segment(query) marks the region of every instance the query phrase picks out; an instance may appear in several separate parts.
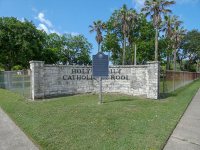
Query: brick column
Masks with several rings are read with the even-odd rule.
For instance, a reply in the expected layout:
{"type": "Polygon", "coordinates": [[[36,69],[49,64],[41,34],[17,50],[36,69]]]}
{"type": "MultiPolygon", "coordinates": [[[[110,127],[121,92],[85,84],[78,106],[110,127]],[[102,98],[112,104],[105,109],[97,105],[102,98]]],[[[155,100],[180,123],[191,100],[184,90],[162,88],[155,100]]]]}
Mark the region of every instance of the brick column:
{"type": "Polygon", "coordinates": [[[38,99],[44,98],[44,78],[43,80],[44,74],[44,61],[30,61],[31,78],[31,97],[33,100],[38,99]]]}
{"type": "Polygon", "coordinates": [[[151,62],[147,62],[148,67],[147,70],[147,98],[154,99],[158,99],[159,97],[159,86],[160,82],[159,84],[160,80],[160,63],[158,61],[155,61],[151,62]]]}

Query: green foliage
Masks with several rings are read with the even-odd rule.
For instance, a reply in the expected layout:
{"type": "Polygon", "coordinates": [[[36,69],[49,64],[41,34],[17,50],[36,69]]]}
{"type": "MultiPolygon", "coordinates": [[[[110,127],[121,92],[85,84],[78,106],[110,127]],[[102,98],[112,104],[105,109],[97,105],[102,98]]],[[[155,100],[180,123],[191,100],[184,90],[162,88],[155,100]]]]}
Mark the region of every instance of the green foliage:
{"type": "Polygon", "coordinates": [[[62,37],[55,33],[51,33],[53,34],[48,34],[50,35],[45,34],[45,42],[44,47],[42,53],[42,57],[44,62],[45,60],[45,63],[52,64],[56,64],[59,60],[59,55],[58,55],[60,50],[63,46],[63,44],[62,37]]]}
{"type": "Polygon", "coordinates": [[[20,65],[16,65],[12,67],[12,70],[22,70],[24,68],[20,65]]]}
{"type": "Polygon", "coordinates": [[[198,30],[191,30],[193,31],[189,31],[186,35],[182,43],[182,46],[181,44],[183,51],[184,49],[183,53],[186,55],[188,55],[189,60],[192,61],[197,61],[195,60],[200,59],[200,33],[198,30]]]}
{"type": "Polygon", "coordinates": [[[30,66],[29,65],[29,61],[33,59],[38,60],[41,58],[40,52],[43,46],[43,43],[44,39],[43,34],[41,31],[37,30],[33,23],[26,20],[22,22],[13,17],[1,17],[0,20],[0,62],[6,70],[11,70],[12,67],[17,64],[26,67],[30,66]]]}
{"type": "MultiPolygon", "coordinates": [[[[143,14],[139,14],[137,19],[137,23],[130,33],[129,34],[129,41],[127,46],[126,44],[126,64],[133,64],[134,58],[134,51],[135,43],[137,46],[137,60],[141,63],[147,61],[153,60],[154,56],[154,35],[155,37],[154,28],[150,21],[149,23],[146,18],[143,14]]],[[[106,51],[111,53],[111,59],[110,59],[113,63],[114,64],[122,64],[123,46],[124,39],[123,38],[123,33],[122,29],[119,24],[116,27],[115,23],[115,19],[118,14],[120,10],[115,10],[115,11],[112,15],[108,21],[106,26],[107,26],[106,34],[102,46],[103,44],[103,51],[106,51]]]]}
{"type": "Polygon", "coordinates": [[[167,13],[171,13],[171,11],[168,7],[171,5],[175,4],[175,1],[173,0],[169,1],[165,0],[146,0],[144,4],[144,7],[142,8],[142,12],[144,12],[146,16],[150,16],[151,19],[154,27],[155,27],[155,33],[156,31],[155,40],[155,61],[158,61],[158,44],[159,30],[161,26],[163,13],[165,16],[167,13]]]}
{"type": "Polygon", "coordinates": [[[182,59],[186,58],[188,59],[186,65],[185,63],[185,68],[188,70],[192,71],[196,70],[195,66],[197,65],[195,64],[199,64],[200,56],[200,32],[197,30],[194,30],[190,31],[186,34],[184,39],[183,40],[181,44],[182,53],[179,55],[179,59],[181,59],[181,57],[183,57],[182,59]]]}
{"type": "Polygon", "coordinates": [[[83,64],[90,64],[91,62],[89,54],[92,46],[83,35],[71,36],[73,35],[59,35],[55,33],[49,35],[42,31],[36,29],[35,25],[27,20],[22,22],[13,17],[1,17],[0,20],[0,63],[2,67],[6,70],[16,69],[16,64],[24,68],[29,68],[29,61],[34,60],[40,60],[50,64],[54,63],[54,64],[58,63],[65,64],[70,63],[70,64],[74,63],[83,64]]]}
{"type": "Polygon", "coordinates": [[[90,53],[91,48],[92,50],[92,44],[89,43],[86,38],[82,35],[73,36],[69,34],[63,34],[65,35],[61,36],[62,42],[63,43],[62,47],[59,51],[59,62],[61,62],[63,64],[67,64],[67,63],[71,64],[75,63],[76,64],[91,64],[90,53]]]}
{"type": "Polygon", "coordinates": [[[4,69],[2,65],[0,63],[0,71],[4,71],[4,69]]]}
{"type": "Polygon", "coordinates": [[[138,22],[138,28],[133,32],[137,33],[138,37],[136,37],[136,43],[138,48],[137,52],[138,60],[140,63],[146,61],[144,62],[154,60],[154,39],[155,35],[154,28],[151,22],[148,22],[144,15],[142,14],[140,14],[138,22]]]}
{"type": "Polygon", "coordinates": [[[79,64],[91,64],[90,53],[91,48],[92,50],[92,46],[83,35],[79,35],[73,36],[70,34],[59,35],[55,33],[47,35],[46,36],[46,40],[44,48],[42,52],[42,57],[45,62],[51,64],[51,63],[58,64],[74,64],[72,63],[79,64]]]}
{"type": "Polygon", "coordinates": [[[102,44],[102,50],[106,52],[112,53],[112,55],[110,57],[110,62],[111,60],[113,64],[118,65],[116,64],[121,64],[122,62],[122,51],[120,46],[120,42],[119,39],[115,33],[107,32],[107,35],[106,35],[102,44]]]}

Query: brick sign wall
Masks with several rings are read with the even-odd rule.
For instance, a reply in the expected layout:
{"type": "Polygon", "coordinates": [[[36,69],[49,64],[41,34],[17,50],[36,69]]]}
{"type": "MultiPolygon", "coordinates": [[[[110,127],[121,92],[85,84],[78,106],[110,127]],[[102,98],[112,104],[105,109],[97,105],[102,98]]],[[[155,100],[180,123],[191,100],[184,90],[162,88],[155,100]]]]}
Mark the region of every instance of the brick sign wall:
{"type": "MultiPolygon", "coordinates": [[[[72,66],[58,65],[60,66],[52,65],[47,65],[43,63],[45,62],[39,61],[30,61],[31,75],[31,89],[32,99],[38,99],[59,96],[72,94],[89,93],[98,93],[99,89],[99,84],[96,78],[92,78],[92,66],[72,66]]],[[[113,66],[109,67],[109,77],[103,80],[103,93],[121,93],[136,96],[144,96],[148,98],[154,99],[158,99],[159,87],[159,62],[150,62],[146,65],[136,66],[113,66]]]]}

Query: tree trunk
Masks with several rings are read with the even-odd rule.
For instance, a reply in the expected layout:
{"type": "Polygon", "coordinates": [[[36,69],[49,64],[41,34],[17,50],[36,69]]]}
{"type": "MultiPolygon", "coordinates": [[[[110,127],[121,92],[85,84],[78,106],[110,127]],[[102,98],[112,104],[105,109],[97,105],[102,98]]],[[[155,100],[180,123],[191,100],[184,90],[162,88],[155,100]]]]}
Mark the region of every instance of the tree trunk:
{"type": "Polygon", "coordinates": [[[158,61],[158,28],[156,28],[155,41],[155,61],[158,61]]]}
{"type": "Polygon", "coordinates": [[[197,60],[196,72],[199,72],[199,60],[197,60]]]}
{"type": "Polygon", "coordinates": [[[134,65],[138,64],[137,63],[137,45],[135,43],[134,56],[134,65]]]}
{"type": "Polygon", "coordinates": [[[176,71],[176,49],[174,49],[174,71],[176,71]]]}
{"type": "Polygon", "coordinates": [[[167,55],[167,61],[166,70],[170,70],[170,57],[168,53],[167,55]]]}
{"type": "Polygon", "coordinates": [[[131,58],[131,65],[134,65],[134,49],[133,49],[133,44],[131,44],[131,51],[132,53],[131,53],[132,58],[131,58]],[[133,52],[132,52],[133,51],[133,52]]]}
{"type": "Polygon", "coordinates": [[[123,49],[123,54],[122,65],[125,65],[125,55],[126,43],[126,36],[124,36],[123,49]]]}

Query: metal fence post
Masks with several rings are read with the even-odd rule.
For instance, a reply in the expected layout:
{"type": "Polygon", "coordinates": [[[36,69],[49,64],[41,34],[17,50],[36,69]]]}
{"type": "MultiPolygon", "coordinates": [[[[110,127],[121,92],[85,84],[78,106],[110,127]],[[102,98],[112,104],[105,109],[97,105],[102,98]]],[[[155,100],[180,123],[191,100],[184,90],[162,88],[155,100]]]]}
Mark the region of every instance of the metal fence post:
{"type": "Polygon", "coordinates": [[[24,81],[25,83],[24,78],[24,73],[25,75],[24,70],[22,70],[22,93],[24,97],[25,95],[25,86],[24,83],[25,85],[24,81]]]}
{"type": "Polygon", "coordinates": [[[11,89],[11,72],[9,70],[7,73],[7,83],[8,89],[11,89]]]}
{"type": "Polygon", "coordinates": [[[165,71],[163,69],[163,93],[165,93],[165,71]]]}
{"type": "Polygon", "coordinates": [[[175,91],[175,71],[173,71],[173,91],[175,91]]]}

